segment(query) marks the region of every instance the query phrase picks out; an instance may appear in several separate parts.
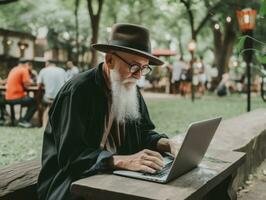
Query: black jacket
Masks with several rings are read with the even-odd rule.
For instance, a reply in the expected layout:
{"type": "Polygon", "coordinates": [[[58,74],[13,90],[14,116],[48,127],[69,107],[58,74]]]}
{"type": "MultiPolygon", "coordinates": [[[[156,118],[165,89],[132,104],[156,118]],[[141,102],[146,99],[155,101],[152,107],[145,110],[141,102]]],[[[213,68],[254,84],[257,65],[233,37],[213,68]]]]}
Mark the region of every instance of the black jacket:
{"type": "MultiPolygon", "coordinates": [[[[104,92],[104,80],[102,70],[102,63],[98,67],[80,74],[69,81],[63,86],[56,98],[49,112],[49,121],[44,133],[42,157],[42,166],[37,185],[39,200],[75,200],[79,198],[70,194],[70,186],[73,181],[109,170],[106,162],[112,155],[112,153],[100,149],[100,144],[102,137],[105,117],[107,110],[107,98],[104,92]]],[[[150,119],[146,105],[139,91],[138,96],[140,108],[141,119],[137,121],[126,122],[125,126],[126,130],[125,142],[118,150],[117,154],[133,154],[145,148],[155,149],[158,140],[163,137],[167,137],[164,135],[160,135],[153,130],[155,127],[150,119]]]]}

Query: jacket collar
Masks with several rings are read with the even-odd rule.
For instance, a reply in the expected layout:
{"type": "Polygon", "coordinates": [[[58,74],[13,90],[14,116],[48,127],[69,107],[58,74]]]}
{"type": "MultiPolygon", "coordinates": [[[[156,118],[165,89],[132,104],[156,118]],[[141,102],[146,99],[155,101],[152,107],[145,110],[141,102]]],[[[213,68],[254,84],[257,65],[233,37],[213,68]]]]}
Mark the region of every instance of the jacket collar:
{"type": "Polygon", "coordinates": [[[95,78],[96,84],[101,87],[102,87],[103,83],[104,85],[103,69],[102,70],[103,66],[103,62],[99,64],[95,69],[95,78]]]}

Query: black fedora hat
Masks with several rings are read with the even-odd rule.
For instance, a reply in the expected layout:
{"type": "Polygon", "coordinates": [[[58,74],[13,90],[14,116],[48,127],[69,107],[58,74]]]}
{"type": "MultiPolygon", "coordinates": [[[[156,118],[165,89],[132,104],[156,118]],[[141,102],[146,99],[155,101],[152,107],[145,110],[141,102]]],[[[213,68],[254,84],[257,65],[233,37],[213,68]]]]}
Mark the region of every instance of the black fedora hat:
{"type": "Polygon", "coordinates": [[[162,65],[163,63],[164,62],[151,54],[151,46],[150,41],[149,30],[141,26],[131,24],[119,23],[120,24],[115,24],[113,25],[110,37],[108,44],[93,44],[92,47],[97,50],[103,52],[107,53],[111,51],[120,51],[124,52],[141,56],[146,58],[149,59],[149,64],[154,65],[162,65]]]}

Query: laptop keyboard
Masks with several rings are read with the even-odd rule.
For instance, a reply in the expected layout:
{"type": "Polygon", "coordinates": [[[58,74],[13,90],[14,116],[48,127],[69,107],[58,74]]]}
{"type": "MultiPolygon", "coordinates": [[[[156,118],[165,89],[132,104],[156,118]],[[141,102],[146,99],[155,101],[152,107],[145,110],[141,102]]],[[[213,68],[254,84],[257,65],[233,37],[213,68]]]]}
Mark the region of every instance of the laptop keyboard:
{"type": "Polygon", "coordinates": [[[160,178],[168,174],[171,166],[172,164],[172,162],[171,162],[167,164],[166,164],[163,169],[156,172],[155,173],[151,173],[147,172],[143,173],[143,175],[148,176],[156,177],[160,178]]]}

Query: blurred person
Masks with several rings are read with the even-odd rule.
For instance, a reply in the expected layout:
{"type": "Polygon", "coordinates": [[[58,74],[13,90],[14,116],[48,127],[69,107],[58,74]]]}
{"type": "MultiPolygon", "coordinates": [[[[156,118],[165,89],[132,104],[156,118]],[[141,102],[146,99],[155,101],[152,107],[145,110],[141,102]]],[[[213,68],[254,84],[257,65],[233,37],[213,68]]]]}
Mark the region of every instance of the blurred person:
{"type": "Polygon", "coordinates": [[[169,151],[176,156],[177,150],[177,145],[176,141],[156,132],[155,127],[151,120],[144,100],[136,85],[137,80],[151,71],[150,65],[160,65],[164,63],[151,54],[150,42],[148,29],[140,26],[128,24],[115,24],[112,29],[111,36],[107,44],[93,44],[93,48],[105,53],[104,62],[92,69],[80,74],[73,78],[64,85],[55,99],[49,113],[49,119],[44,134],[42,165],[37,186],[39,200],[76,200],[80,198],[70,193],[70,186],[73,181],[86,177],[116,169],[123,169],[153,173],[163,168],[163,158],[159,152],[169,151]]]}
{"type": "Polygon", "coordinates": [[[200,56],[200,58],[198,64],[199,71],[198,76],[198,81],[197,90],[199,94],[199,96],[200,96],[204,95],[205,91],[206,87],[205,89],[207,78],[205,72],[205,64],[203,58],[203,56],[200,56]]]}
{"type": "Polygon", "coordinates": [[[210,80],[212,81],[208,83],[208,89],[211,91],[215,91],[217,87],[218,83],[219,85],[218,73],[218,69],[216,65],[212,64],[210,67],[209,69],[208,67],[208,76],[210,77],[209,81],[210,80]]]}
{"type": "Polygon", "coordinates": [[[37,83],[40,88],[44,87],[45,92],[43,98],[43,103],[46,108],[43,115],[43,125],[44,127],[47,123],[48,117],[48,111],[57,94],[66,81],[67,79],[66,73],[64,69],[58,67],[53,63],[51,61],[47,61],[44,68],[42,69],[41,70],[38,76],[37,83]]]}
{"type": "Polygon", "coordinates": [[[147,77],[147,78],[151,84],[152,86],[153,91],[154,89],[158,88],[158,84],[160,80],[161,76],[161,66],[155,66],[152,71],[147,77]]]}
{"type": "Polygon", "coordinates": [[[13,104],[19,104],[22,106],[27,107],[27,110],[25,114],[20,120],[18,124],[20,126],[25,128],[29,128],[32,127],[31,120],[36,110],[36,103],[33,97],[28,96],[25,89],[30,86],[32,85],[31,78],[30,80],[29,65],[29,61],[23,58],[19,60],[19,64],[10,71],[7,78],[5,100],[13,104]]]}
{"type": "Polygon", "coordinates": [[[211,90],[212,78],[213,80],[212,73],[212,66],[210,64],[206,64],[205,67],[205,71],[206,79],[205,88],[209,90],[210,88],[211,90]]]}
{"type": "Polygon", "coordinates": [[[190,65],[183,66],[186,67],[182,69],[180,79],[180,85],[179,90],[180,88],[180,94],[185,97],[186,97],[187,94],[191,93],[191,89],[192,75],[192,69],[190,65]]]}
{"type": "Polygon", "coordinates": [[[68,80],[75,76],[79,73],[79,71],[78,67],[75,66],[72,61],[68,61],[66,64],[67,68],[66,74],[67,72],[67,78],[68,80]]]}
{"type": "Polygon", "coordinates": [[[185,65],[188,65],[184,62],[182,54],[181,56],[177,58],[177,60],[173,63],[172,70],[171,83],[173,86],[173,93],[175,94],[180,92],[180,86],[181,74],[182,70],[186,68],[187,66],[185,65]]]}
{"type": "Polygon", "coordinates": [[[229,82],[229,75],[228,73],[224,73],[222,76],[222,79],[217,87],[216,91],[218,96],[220,96],[220,97],[228,95],[230,91],[229,90],[230,83],[229,82]]]}
{"type": "Polygon", "coordinates": [[[261,87],[262,77],[260,75],[256,74],[254,77],[254,78],[251,91],[255,91],[253,92],[258,93],[261,91],[261,87]]]}
{"type": "Polygon", "coordinates": [[[165,63],[167,64],[163,65],[162,72],[162,76],[161,81],[160,81],[165,88],[165,92],[166,94],[170,94],[171,90],[171,81],[172,71],[171,73],[172,69],[172,65],[169,63],[165,63]]]}

